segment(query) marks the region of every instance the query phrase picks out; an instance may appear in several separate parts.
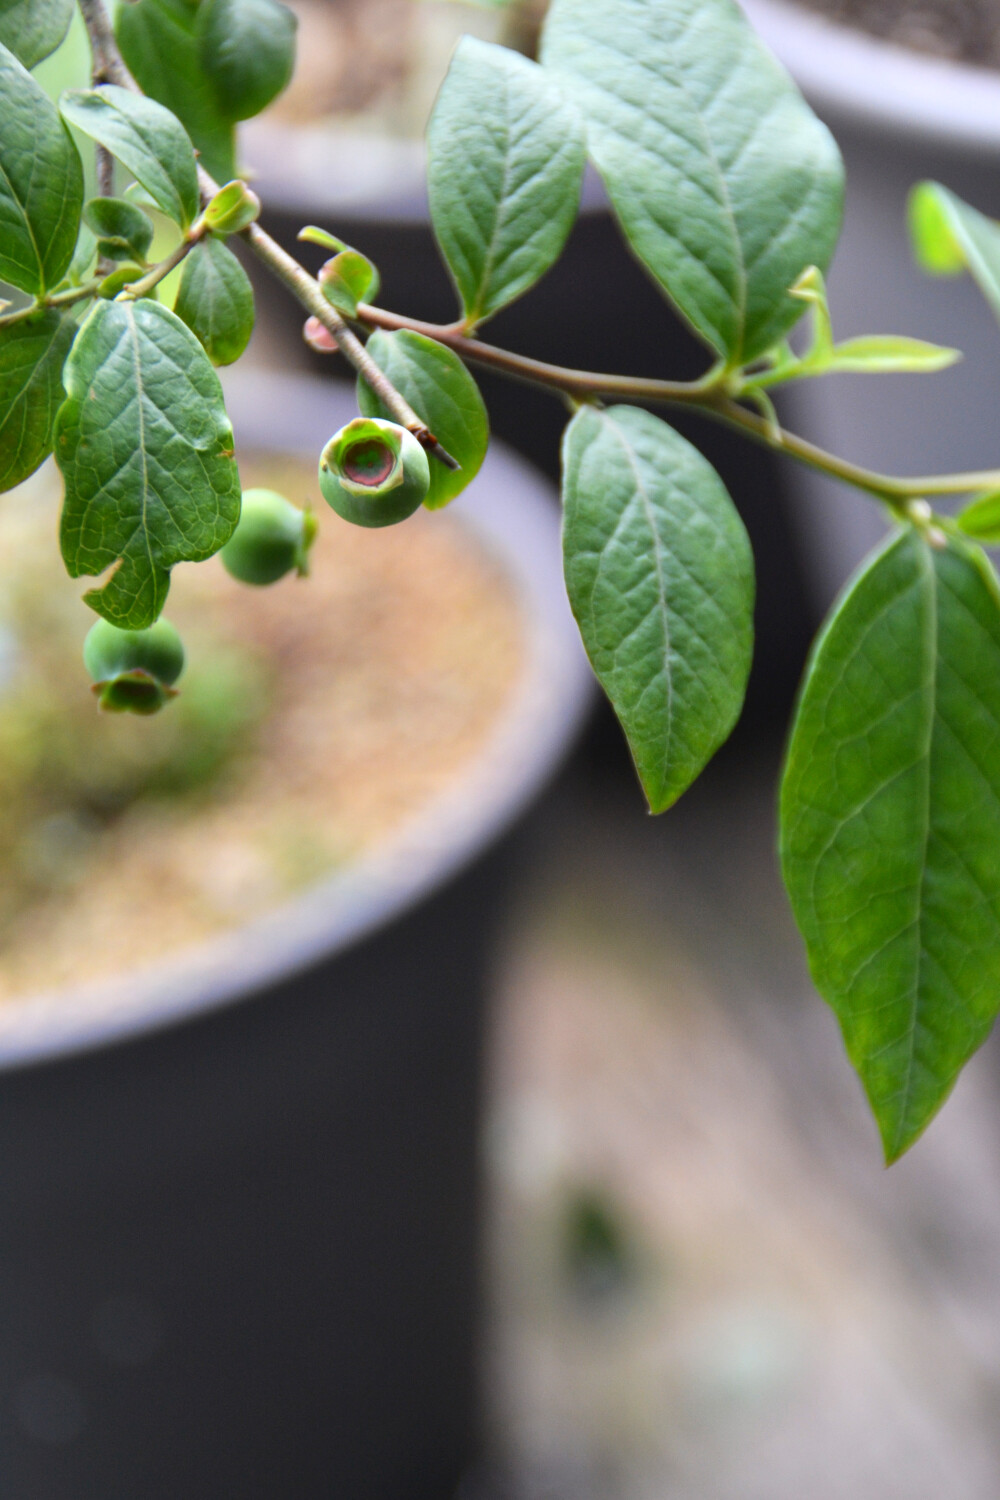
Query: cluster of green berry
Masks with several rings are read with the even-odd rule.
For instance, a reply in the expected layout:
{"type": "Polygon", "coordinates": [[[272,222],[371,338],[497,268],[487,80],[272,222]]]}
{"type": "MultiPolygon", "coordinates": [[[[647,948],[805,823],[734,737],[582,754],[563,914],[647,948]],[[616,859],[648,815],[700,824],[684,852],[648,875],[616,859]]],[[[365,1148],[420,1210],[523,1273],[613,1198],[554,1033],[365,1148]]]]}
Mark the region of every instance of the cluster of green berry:
{"type": "MultiPolygon", "coordinates": [[[[403,521],[417,510],[429,491],[430,475],[427,455],[412,433],[390,421],[358,417],[335,433],[323,450],[319,466],[319,485],[324,498],[343,519],[361,526],[379,527],[403,521]]],[[[85,639],[83,657],[101,707],[111,712],[156,713],[173,695],[184,665],[184,648],[176,628],[162,616],[151,628],[127,631],[102,618],[96,622],[85,639]]],[[[316,534],[316,518],[270,489],[253,489],[243,492],[239,524],[219,555],[228,572],[241,582],[259,586],[272,584],[293,571],[303,577],[308,571],[308,554],[316,534]]]]}

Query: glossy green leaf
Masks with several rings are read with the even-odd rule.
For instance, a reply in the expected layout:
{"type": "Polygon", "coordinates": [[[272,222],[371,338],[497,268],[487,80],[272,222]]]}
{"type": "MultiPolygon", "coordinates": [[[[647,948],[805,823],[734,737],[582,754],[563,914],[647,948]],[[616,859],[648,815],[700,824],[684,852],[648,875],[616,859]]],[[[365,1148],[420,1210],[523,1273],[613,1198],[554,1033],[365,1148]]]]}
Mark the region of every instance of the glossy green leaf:
{"type": "Polygon", "coordinates": [[[72,259],[76,244],[83,199],[83,174],[78,152],[50,100],[12,53],[0,45],[0,172],[0,278],[24,291],[39,294],[55,286],[64,275],[72,259]]]}
{"type": "Polygon", "coordinates": [[[0,44],[10,50],[27,69],[32,69],[59,46],[67,32],[74,8],[74,0],[0,0],[0,44]]]}
{"type": "MultiPolygon", "coordinates": [[[[447,450],[460,462],[461,471],[451,471],[431,456],[430,462],[431,486],[424,504],[430,509],[439,509],[460,493],[479,472],[490,440],[488,416],[477,384],[460,359],[449,348],[412,331],[389,333],[379,331],[372,335],[367,344],[368,352],[447,450]]],[[[359,408],[364,416],[385,418],[390,415],[364,382],[359,379],[357,392],[359,408]]]]}
{"type": "Polygon", "coordinates": [[[84,222],[99,238],[100,254],[115,260],[131,259],[141,264],[146,259],[154,233],[153,223],[142,209],[125,199],[111,198],[97,198],[89,200],[84,209],[84,222]]]}
{"type": "Polygon", "coordinates": [[[240,484],[233,452],[233,439],[218,379],[196,338],[174,314],[154,300],[96,303],[80,331],[64,369],[67,399],[57,414],[54,451],[66,485],[60,540],[67,569],[73,578],[114,568],[104,585],[85,594],[87,604],[113,623],[128,629],[147,628],[158,617],[168,592],[171,566],[184,560],[201,561],[223,546],[236,527],[240,508],[240,484]]]}
{"type": "Polygon", "coordinates": [[[234,123],[220,107],[213,84],[205,75],[201,63],[198,30],[199,7],[188,0],[138,0],[119,6],[115,23],[116,36],[124,59],[145,93],[170,110],[183,124],[209,173],[221,183],[237,177],[234,123]],[[163,58],[169,58],[170,67],[163,67],[163,58]]]}
{"type": "Polygon", "coordinates": [[[915,192],[911,201],[911,229],[915,229],[915,248],[923,268],[942,274],[954,273],[965,267],[972,276],[996,317],[1000,321],[1000,224],[977,211],[945,188],[936,183],[923,183],[915,192]],[[923,205],[916,212],[912,204],[923,205]],[[928,229],[928,222],[934,225],[933,231],[928,229]]]}
{"type": "Polygon", "coordinates": [[[789,288],[810,264],[825,270],[838,237],[844,172],[833,138],[808,108],[787,75],[754,34],[738,5],[728,0],[553,0],[544,34],[542,59],[565,83],[587,120],[589,146],[630,245],[696,332],[734,367],[751,362],[780,340],[802,313],[802,304],[789,296],[789,288]]]}
{"type": "Polygon", "coordinates": [[[366,257],[356,250],[344,249],[324,264],[319,273],[319,280],[325,296],[344,317],[352,318],[356,316],[358,304],[373,301],[379,290],[380,278],[377,269],[366,257]]]}
{"type": "Polygon", "coordinates": [[[199,211],[199,195],[195,157],[189,137],[177,118],[159,103],[115,85],[103,85],[95,89],[66,92],[59,105],[65,119],[108,149],[134,176],[152,197],[159,208],[183,228],[187,228],[199,211]]]}
{"type": "Polygon", "coordinates": [[[232,120],[244,120],[259,113],[288,86],[294,69],[297,19],[290,9],[276,0],[203,0],[198,10],[197,29],[201,67],[213,86],[220,109],[232,120]]]}
{"type": "Polygon", "coordinates": [[[249,279],[236,257],[221,241],[209,236],[193,248],[184,262],[174,311],[196,336],[214,365],[227,365],[240,358],[249,340],[254,326],[254,297],[249,279]]]}
{"type": "Polygon", "coordinates": [[[701,454],[663,421],[635,407],[617,407],[604,411],[583,407],[567,428],[563,443],[564,565],[568,593],[590,661],[622,724],[652,812],[669,808],[698,775],[733,728],[742,706],[752,655],[754,584],[753,559],[745,529],[718,475],[701,454]]]}
{"type": "Polygon", "coordinates": [[[435,106],[428,130],[428,189],[433,228],[459,293],[467,323],[478,323],[529,289],[558,259],[576,217],[586,152],[583,122],[576,108],[565,99],[553,76],[516,52],[466,36],[459,43],[435,106]]]}
{"type": "Polygon", "coordinates": [[[892,538],[848,587],[813,651],[788,753],[781,799],[781,853],[784,875],[817,986],[838,1015],[848,1051],[876,1115],[889,1162],[913,1144],[947,1096],[962,1066],[985,1039],[1000,1005],[997,963],[1000,939],[1000,595],[992,570],[981,551],[956,540],[940,551],[910,527],[892,538]]]}
{"type": "Polygon", "coordinates": [[[969,535],[989,544],[1000,545],[1000,489],[976,496],[959,514],[956,518],[958,526],[969,535]]]}
{"type": "Polygon", "coordinates": [[[960,351],[909,337],[889,335],[867,335],[841,342],[833,348],[827,369],[831,372],[852,373],[933,373],[949,368],[963,357],[960,351]]]}
{"type": "Polygon", "coordinates": [[[62,370],[77,328],[74,317],[50,310],[35,318],[0,329],[0,491],[10,490],[34,472],[52,450],[52,434],[55,415],[64,398],[62,370]]]}

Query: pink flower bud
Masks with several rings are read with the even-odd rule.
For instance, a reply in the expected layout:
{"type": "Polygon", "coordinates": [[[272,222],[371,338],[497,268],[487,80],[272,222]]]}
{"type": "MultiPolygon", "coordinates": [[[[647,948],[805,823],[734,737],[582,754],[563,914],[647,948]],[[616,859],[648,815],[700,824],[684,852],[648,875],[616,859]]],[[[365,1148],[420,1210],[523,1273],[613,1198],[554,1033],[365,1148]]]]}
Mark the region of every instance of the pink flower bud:
{"type": "Polygon", "coordinates": [[[306,320],[303,330],[303,336],[306,343],[317,352],[326,354],[336,352],[338,347],[336,340],[327,328],[315,316],[311,316],[306,320]]]}

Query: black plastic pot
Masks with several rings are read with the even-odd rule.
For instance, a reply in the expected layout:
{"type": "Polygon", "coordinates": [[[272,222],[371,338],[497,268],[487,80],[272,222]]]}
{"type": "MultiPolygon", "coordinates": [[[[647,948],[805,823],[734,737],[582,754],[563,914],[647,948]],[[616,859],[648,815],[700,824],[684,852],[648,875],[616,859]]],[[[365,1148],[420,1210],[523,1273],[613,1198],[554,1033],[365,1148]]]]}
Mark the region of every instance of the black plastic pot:
{"type": "MultiPolygon", "coordinates": [[[[589,696],[587,672],[561,592],[556,522],[545,483],[521,462],[495,449],[468,499],[456,502],[512,575],[523,603],[524,674],[488,743],[449,791],[374,855],[257,924],[175,960],[153,976],[38,998],[0,1016],[0,1495],[12,1500],[447,1500],[477,1450],[477,1147],[482,1039],[490,950],[511,863],[511,838],[574,736],[589,696]]],[[[313,451],[354,410],[349,390],[298,379],[232,380],[229,394],[238,440],[279,451],[313,451]]]]}

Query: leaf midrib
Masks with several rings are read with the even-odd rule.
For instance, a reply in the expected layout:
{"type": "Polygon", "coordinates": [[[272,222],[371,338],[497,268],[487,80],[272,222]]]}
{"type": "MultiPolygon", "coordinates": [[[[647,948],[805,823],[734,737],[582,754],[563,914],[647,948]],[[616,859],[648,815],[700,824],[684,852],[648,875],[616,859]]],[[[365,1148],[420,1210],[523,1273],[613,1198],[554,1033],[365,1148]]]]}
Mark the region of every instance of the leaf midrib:
{"type": "Polygon", "coordinates": [[[137,397],[136,407],[139,434],[138,449],[141,458],[142,472],[142,498],[139,521],[151,573],[155,576],[156,566],[152,552],[147,521],[149,481],[146,445],[145,396],[139,348],[139,331],[136,321],[134,304],[125,303],[126,311],[132,345],[132,355],[137,397]]]}

